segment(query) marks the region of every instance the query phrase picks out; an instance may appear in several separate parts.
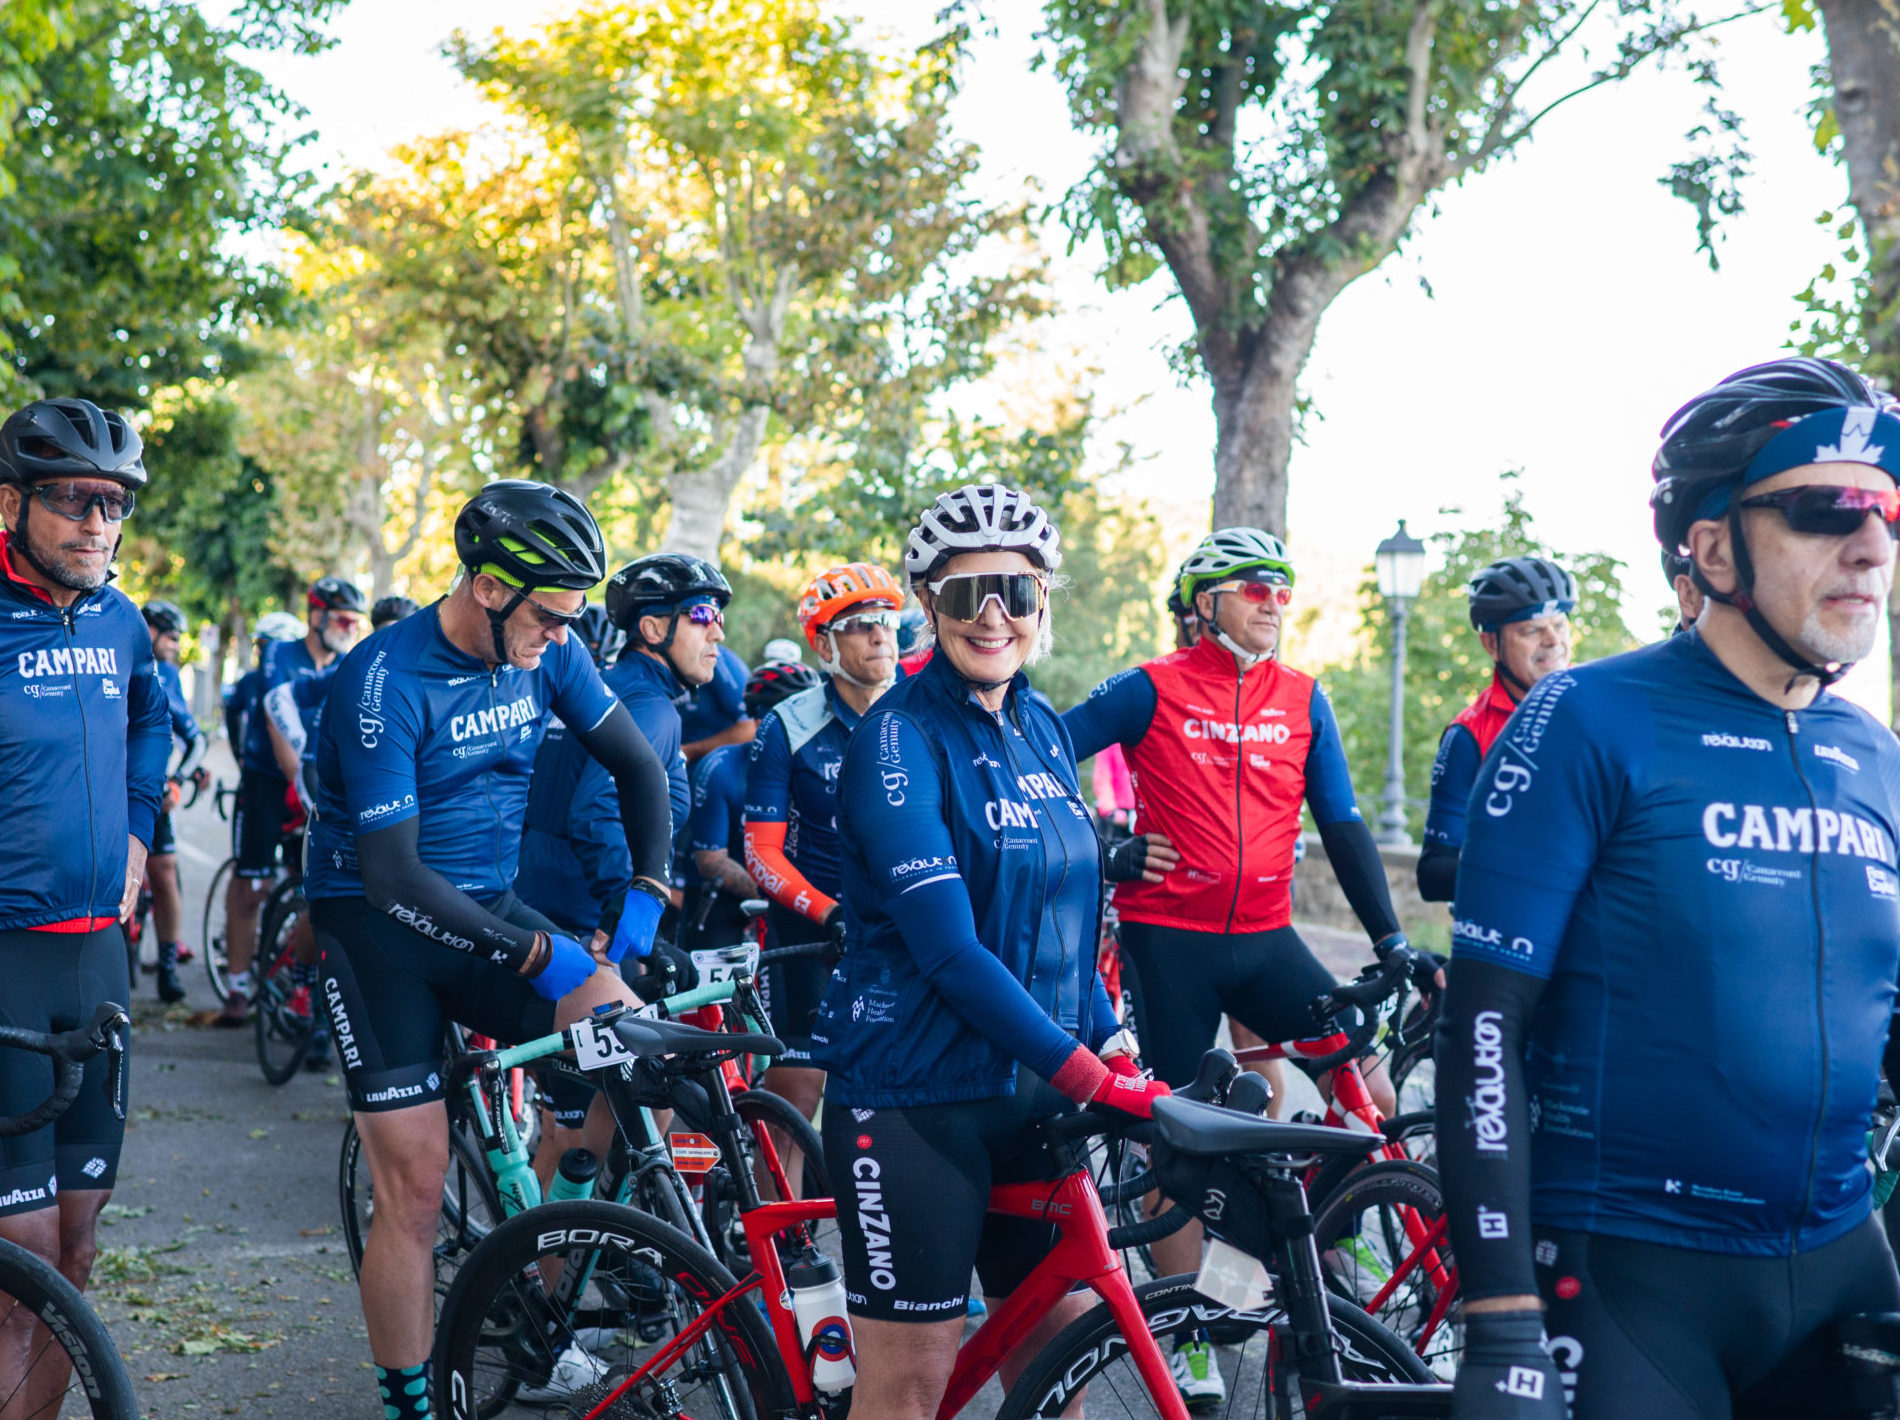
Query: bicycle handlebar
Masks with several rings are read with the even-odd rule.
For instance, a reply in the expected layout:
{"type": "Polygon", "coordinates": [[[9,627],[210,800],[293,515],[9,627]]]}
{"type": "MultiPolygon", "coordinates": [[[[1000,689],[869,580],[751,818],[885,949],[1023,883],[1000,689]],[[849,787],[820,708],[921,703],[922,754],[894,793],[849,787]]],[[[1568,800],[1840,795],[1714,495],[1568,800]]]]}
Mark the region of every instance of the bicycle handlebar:
{"type": "Polygon", "coordinates": [[[833,952],[833,945],[827,938],[810,942],[776,947],[762,950],[757,958],[761,965],[786,958],[825,955],[833,952]]]}
{"type": "Polygon", "coordinates": [[[116,1116],[123,1121],[121,1081],[125,1049],[122,1032],[130,1025],[125,1007],[110,1002],[99,1005],[87,1026],[61,1033],[50,1034],[0,1026],[0,1045],[49,1056],[56,1067],[53,1091],[38,1106],[20,1115],[0,1118],[0,1137],[16,1137],[33,1132],[57,1118],[73,1103],[83,1083],[84,1065],[99,1053],[109,1052],[113,1060],[105,1086],[116,1116]]]}
{"type": "Polygon", "coordinates": [[[1316,1072],[1330,1069],[1362,1055],[1375,1037],[1382,1019],[1375,1008],[1405,988],[1417,972],[1427,968],[1434,975],[1438,968],[1436,958],[1410,948],[1393,948],[1379,962],[1366,968],[1354,982],[1339,986],[1314,999],[1311,1009],[1316,1023],[1323,1027],[1335,1024],[1335,1017],[1347,1007],[1359,1007],[1362,1020],[1350,1033],[1345,1045],[1331,1053],[1303,1061],[1308,1070],[1316,1072]]]}

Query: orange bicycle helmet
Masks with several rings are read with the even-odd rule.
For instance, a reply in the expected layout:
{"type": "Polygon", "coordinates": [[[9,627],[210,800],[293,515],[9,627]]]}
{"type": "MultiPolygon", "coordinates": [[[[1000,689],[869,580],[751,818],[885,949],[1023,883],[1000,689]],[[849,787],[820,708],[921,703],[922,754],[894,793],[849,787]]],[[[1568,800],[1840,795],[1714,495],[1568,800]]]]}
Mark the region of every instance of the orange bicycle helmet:
{"type": "Polygon", "coordinates": [[[799,599],[796,616],[813,651],[817,649],[816,634],[836,617],[852,607],[873,601],[894,610],[901,608],[905,593],[889,572],[870,562],[853,562],[828,569],[811,580],[799,599]]]}

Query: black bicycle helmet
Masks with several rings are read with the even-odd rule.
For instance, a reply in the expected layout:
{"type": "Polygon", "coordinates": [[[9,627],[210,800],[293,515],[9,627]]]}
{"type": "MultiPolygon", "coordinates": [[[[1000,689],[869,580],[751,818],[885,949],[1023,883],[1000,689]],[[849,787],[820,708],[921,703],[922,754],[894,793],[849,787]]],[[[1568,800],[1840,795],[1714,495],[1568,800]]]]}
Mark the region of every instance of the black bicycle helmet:
{"type": "Polygon", "coordinates": [[[581,620],[572,628],[587,648],[597,667],[603,668],[611,663],[625,642],[625,633],[613,624],[604,606],[590,603],[582,609],[581,620]]]}
{"type": "Polygon", "coordinates": [[[401,595],[388,595],[378,599],[370,609],[370,621],[372,631],[404,619],[421,609],[413,598],[401,595]]]}
{"type": "Polygon", "coordinates": [[[1523,556],[1497,561],[1478,571],[1467,588],[1469,617],[1475,630],[1494,632],[1508,622],[1529,615],[1574,611],[1578,590],[1574,578],[1550,560],[1537,557],[1523,556]]]}
{"type": "Polygon", "coordinates": [[[1661,569],[1667,585],[1673,592],[1677,577],[1693,575],[1693,561],[1688,555],[1666,547],[1661,550],[1661,569]]]}
{"type": "Polygon", "coordinates": [[[614,626],[632,633],[639,617],[654,608],[670,607],[690,598],[708,595],[722,608],[731,601],[732,589],[718,568],[706,560],[686,554],[658,553],[639,558],[620,569],[607,583],[606,611],[614,626]]]}
{"type": "Polygon", "coordinates": [[[1888,400],[1859,374],[1838,362],[1812,357],[1790,357],[1743,369],[1683,405],[1666,421],[1651,471],[1657,483],[1650,499],[1657,536],[1666,549],[1686,545],[1688,529],[1718,488],[1738,483],[1754,456],[1788,425],[1814,414],[1850,406],[1884,406],[1888,400]]]}
{"type": "Polygon", "coordinates": [[[181,609],[174,603],[163,600],[154,600],[143,604],[142,614],[149,627],[162,634],[183,634],[187,627],[187,619],[181,609]]]}
{"type": "Polygon", "coordinates": [[[0,481],[26,483],[55,478],[103,477],[134,491],[147,485],[141,438],[124,417],[84,399],[64,398],[35,401],[10,415],[0,427],[0,481]]]}
{"type": "Polygon", "coordinates": [[[307,592],[306,603],[308,610],[344,611],[359,614],[367,613],[370,609],[366,596],[355,584],[334,576],[325,576],[313,583],[307,592]]]}
{"type": "Polygon", "coordinates": [[[815,669],[800,662],[766,662],[753,671],[744,688],[743,695],[744,714],[750,719],[759,719],[782,701],[792,696],[814,688],[821,684],[819,673],[815,669]]]}
{"type": "Polygon", "coordinates": [[[1684,548],[1692,523],[1711,516],[1728,518],[1737,581],[1734,592],[1718,592],[1692,562],[1689,573],[1706,598],[1739,609],[1762,642],[1795,671],[1789,685],[1805,674],[1827,687],[1847,672],[1851,663],[1816,664],[1795,650],[1761,613],[1753,598],[1754,570],[1739,514],[1739,499],[1729,495],[1724,506],[1715,495],[1737,491],[1753,459],[1784,429],[1810,416],[1853,407],[1886,408],[1891,400],[1859,374],[1838,362],[1812,357],[1788,357],[1739,370],[1682,406],[1665,423],[1651,472],[1657,481],[1650,498],[1656,533],[1665,551],[1684,548]]]}
{"type": "Polygon", "coordinates": [[[500,480],[488,484],[459,512],[453,530],[458,560],[472,572],[489,574],[517,589],[588,590],[605,577],[605,551],[599,527],[588,509],[569,493],[544,483],[528,480],[500,480]]]}

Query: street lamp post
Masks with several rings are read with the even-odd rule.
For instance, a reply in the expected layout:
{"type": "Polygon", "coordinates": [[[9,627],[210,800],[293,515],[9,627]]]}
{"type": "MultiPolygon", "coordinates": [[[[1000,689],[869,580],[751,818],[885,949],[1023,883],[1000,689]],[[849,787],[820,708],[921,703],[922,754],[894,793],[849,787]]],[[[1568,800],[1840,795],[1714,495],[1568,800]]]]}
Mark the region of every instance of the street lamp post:
{"type": "Polygon", "coordinates": [[[1391,611],[1394,633],[1390,709],[1389,750],[1378,841],[1383,844],[1405,845],[1410,841],[1406,831],[1402,755],[1404,674],[1410,606],[1422,589],[1426,557],[1424,544],[1407,532],[1404,520],[1400,520],[1397,532],[1379,544],[1374,555],[1378,589],[1391,611]]]}

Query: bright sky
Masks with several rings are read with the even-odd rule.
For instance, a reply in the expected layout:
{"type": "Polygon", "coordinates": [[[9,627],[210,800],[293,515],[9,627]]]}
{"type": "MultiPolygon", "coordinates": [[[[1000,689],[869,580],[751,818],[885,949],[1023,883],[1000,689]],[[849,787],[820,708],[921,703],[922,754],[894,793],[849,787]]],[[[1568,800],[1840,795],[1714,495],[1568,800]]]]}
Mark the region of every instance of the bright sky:
{"type": "MultiPolygon", "coordinates": [[[[1653,637],[1664,593],[1645,504],[1657,429],[1673,408],[1732,369],[1779,354],[1800,308],[1794,297],[1841,248],[1816,218],[1845,200],[1845,172],[1813,150],[1806,115],[1809,67],[1824,55],[1818,35],[1787,36],[1770,14],[1722,30],[1727,103],[1743,115],[1755,161],[1745,216],[1729,224],[1718,273],[1695,250],[1693,213],[1656,182],[1679,155],[1699,103],[1681,74],[1651,71],[1557,111],[1519,156],[1443,195],[1405,250],[1351,288],[1326,316],[1304,383],[1317,408],[1291,468],[1290,544],[1302,567],[1302,595],[1345,605],[1374,546],[1402,516],[1419,535],[1495,516],[1499,471],[1521,466],[1528,505],[1544,535],[1564,550],[1604,550],[1630,562],[1628,620],[1638,636],[1653,637]]],[[[1191,327],[1164,274],[1139,290],[1110,295],[1096,282],[1090,250],[1065,257],[1066,233],[1052,227],[1043,240],[1057,262],[1056,292],[1065,311],[1043,342],[1100,366],[1094,386],[1111,417],[1103,446],[1126,440],[1142,461],[1127,490],[1156,504],[1176,545],[1206,526],[1215,427],[1204,385],[1181,386],[1163,359],[1191,327]]],[[[388,146],[420,132],[479,124],[482,104],[436,51],[452,28],[521,27],[565,6],[534,0],[356,0],[335,28],[341,43],[318,59],[271,60],[271,70],[308,109],[332,164],[371,165],[388,146]]],[[[1087,170],[1095,145],[1071,129],[1058,81],[1029,69],[1038,5],[991,4],[1002,32],[977,43],[957,119],[962,134],[982,146],[984,196],[1013,197],[1031,180],[1053,199],[1087,170]]],[[[940,0],[882,0],[857,6],[901,37],[924,37],[940,0]]],[[[1883,648],[1841,688],[1885,718],[1889,675],[1883,648]]],[[[1330,616],[1306,659],[1329,660],[1347,618],[1330,616]]]]}

